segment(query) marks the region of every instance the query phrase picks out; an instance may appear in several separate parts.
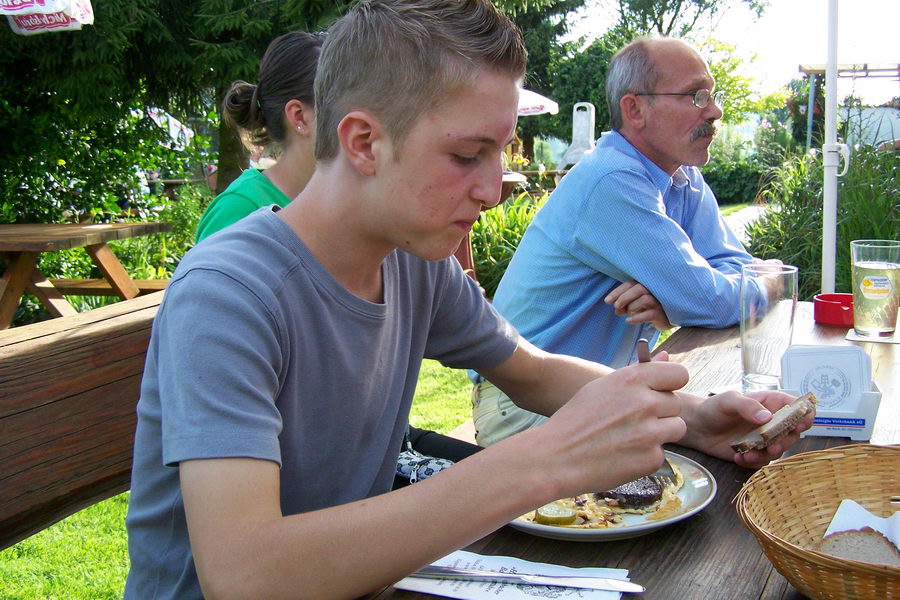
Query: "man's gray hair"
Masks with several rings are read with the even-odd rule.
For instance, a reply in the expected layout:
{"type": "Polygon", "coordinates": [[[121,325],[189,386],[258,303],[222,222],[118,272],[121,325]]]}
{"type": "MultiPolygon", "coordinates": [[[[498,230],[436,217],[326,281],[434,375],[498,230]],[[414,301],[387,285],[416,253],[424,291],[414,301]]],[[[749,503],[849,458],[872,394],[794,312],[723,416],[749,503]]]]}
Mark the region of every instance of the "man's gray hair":
{"type": "Polygon", "coordinates": [[[649,47],[652,42],[663,38],[646,36],[637,38],[618,51],[611,60],[608,68],[606,84],[606,96],[609,112],[611,129],[618,130],[622,127],[623,123],[620,101],[623,96],[630,93],[647,92],[653,91],[661,76],[650,56],[649,47]]]}

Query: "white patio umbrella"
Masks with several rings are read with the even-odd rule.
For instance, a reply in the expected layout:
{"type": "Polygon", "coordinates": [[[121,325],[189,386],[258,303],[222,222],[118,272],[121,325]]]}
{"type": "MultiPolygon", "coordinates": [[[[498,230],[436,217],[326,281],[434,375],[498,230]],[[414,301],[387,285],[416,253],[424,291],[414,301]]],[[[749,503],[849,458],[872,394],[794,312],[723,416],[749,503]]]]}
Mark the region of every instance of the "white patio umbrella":
{"type": "Polygon", "coordinates": [[[824,183],[823,192],[823,222],[822,271],[821,288],[822,293],[833,293],[835,284],[837,201],[837,177],[845,174],[849,166],[849,150],[846,145],[837,143],[837,38],[838,0],[828,0],[828,43],[826,67],[825,112],[825,138],[823,148],[823,159],[824,183]],[[844,159],[844,169],[839,175],[837,171],[841,155],[844,159]]]}
{"type": "Polygon", "coordinates": [[[537,93],[526,89],[521,89],[519,95],[518,116],[526,116],[544,114],[557,114],[559,109],[556,102],[537,93]]]}

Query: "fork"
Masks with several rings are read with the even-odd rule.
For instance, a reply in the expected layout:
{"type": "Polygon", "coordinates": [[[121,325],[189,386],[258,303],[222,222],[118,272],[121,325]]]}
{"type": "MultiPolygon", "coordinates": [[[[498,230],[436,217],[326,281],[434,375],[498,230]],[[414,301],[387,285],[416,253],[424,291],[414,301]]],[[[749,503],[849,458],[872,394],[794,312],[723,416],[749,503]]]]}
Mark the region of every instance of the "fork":
{"type": "Polygon", "coordinates": [[[663,488],[674,485],[676,482],[676,475],[668,458],[666,457],[660,467],[653,473],[649,475],[650,478],[658,483],[663,488]]]}
{"type": "MultiPolygon", "coordinates": [[[[676,476],[667,456],[660,467],[653,473],[648,476],[657,483],[664,488],[675,484],[676,480],[676,476]]],[[[642,363],[651,361],[651,357],[650,353],[648,339],[642,338],[637,341],[637,353],[638,361],[642,363]]]]}

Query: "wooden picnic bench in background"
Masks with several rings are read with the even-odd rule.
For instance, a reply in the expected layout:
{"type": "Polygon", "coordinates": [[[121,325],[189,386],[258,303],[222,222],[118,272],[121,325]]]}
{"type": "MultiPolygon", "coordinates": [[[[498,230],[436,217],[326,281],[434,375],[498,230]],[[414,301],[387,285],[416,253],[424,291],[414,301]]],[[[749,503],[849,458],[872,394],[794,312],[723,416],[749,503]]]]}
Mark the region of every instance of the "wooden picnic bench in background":
{"type": "Polygon", "coordinates": [[[157,292],[78,314],[0,331],[0,550],[7,547],[96,502],[129,489],[137,403],[152,323],[164,293],[157,292]]]}
{"type": "Polygon", "coordinates": [[[154,222],[129,222],[131,223],[0,224],[0,260],[6,265],[0,273],[0,330],[10,327],[22,296],[26,292],[34,295],[54,318],[79,314],[64,295],[98,295],[117,296],[123,300],[164,289],[167,280],[136,280],[131,278],[108,243],[134,237],[168,232],[172,229],[172,223],[154,222]],[[37,266],[42,253],[83,248],[104,277],[89,279],[49,279],[37,266]]]}

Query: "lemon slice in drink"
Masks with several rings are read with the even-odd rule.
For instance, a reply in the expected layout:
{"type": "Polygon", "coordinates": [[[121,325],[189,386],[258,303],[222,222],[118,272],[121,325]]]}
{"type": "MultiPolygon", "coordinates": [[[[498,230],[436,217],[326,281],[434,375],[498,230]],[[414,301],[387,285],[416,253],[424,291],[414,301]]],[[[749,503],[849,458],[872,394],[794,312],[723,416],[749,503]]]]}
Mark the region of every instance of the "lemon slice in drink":
{"type": "Polygon", "coordinates": [[[577,516],[576,512],[572,509],[553,502],[552,502],[535,510],[534,517],[535,522],[548,525],[568,525],[574,523],[577,516]]]}

